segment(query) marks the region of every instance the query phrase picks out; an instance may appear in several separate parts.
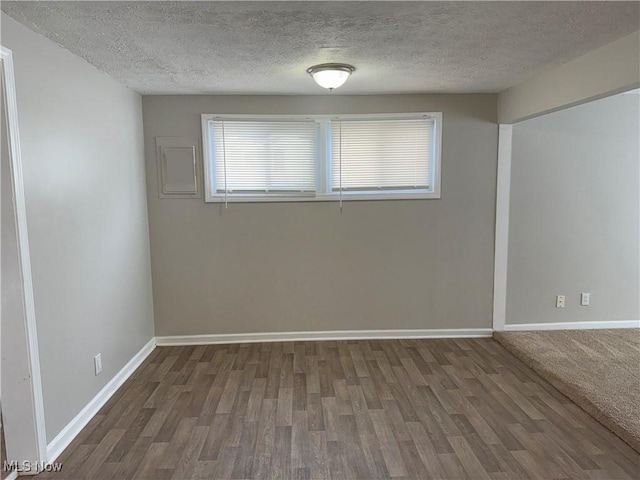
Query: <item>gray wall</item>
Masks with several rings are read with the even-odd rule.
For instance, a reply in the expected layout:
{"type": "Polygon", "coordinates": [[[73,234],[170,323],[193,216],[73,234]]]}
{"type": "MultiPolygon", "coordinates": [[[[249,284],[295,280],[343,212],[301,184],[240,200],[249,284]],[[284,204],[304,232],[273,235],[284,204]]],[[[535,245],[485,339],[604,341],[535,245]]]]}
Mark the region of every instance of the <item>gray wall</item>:
{"type": "Polygon", "coordinates": [[[309,97],[285,96],[143,96],[145,142],[156,334],[161,335],[374,329],[485,328],[491,327],[496,160],[497,148],[496,95],[352,96],[329,95],[309,97]],[[155,136],[185,136],[200,145],[200,113],[289,113],[293,114],[410,112],[415,111],[443,111],[442,199],[434,200],[347,202],[341,216],[336,202],[230,204],[228,210],[200,199],[159,199],[155,147],[155,136]]]}
{"type": "Polygon", "coordinates": [[[506,324],[618,320],[636,320],[640,318],[639,163],[640,95],[628,94],[611,97],[516,124],[513,131],[512,173],[511,182],[506,324]],[[591,292],[591,306],[579,306],[580,292],[591,292]],[[555,309],[555,297],[558,293],[566,295],[566,308],[555,309]]]}
{"type": "Polygon", "coordinates": [[[153,319],[143,151],[141,98],[80,59],[2,14],[2,45],[13,50],[16,77],[18,106],[37,322],[43,383],[47,436],[49,442],[67,424],[153,335],[153,319]],[[100,376],[93,376],[93,355],[102,352],[104,370],[100,376]]]}

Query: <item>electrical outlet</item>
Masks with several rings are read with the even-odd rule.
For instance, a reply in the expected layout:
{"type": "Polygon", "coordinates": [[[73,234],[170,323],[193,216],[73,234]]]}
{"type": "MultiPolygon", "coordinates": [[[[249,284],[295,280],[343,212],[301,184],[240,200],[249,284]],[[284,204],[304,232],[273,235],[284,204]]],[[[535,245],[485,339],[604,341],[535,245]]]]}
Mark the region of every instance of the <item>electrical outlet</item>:
{"type": "Polygon", "coordinates": [[[99,353],[94,357],[94,361],[95,375],[99,375],[102,371],[102,363],[101,354],[99,353]]]}
{"type": "Polygon", "coordinates": [[[590,304],[590,293],[583,292],[581,295],[580,305],[583,306],[589,306],[590,304]]]}
{"type": "Polygon", "coordinates": [[[565,306],[565,295],[558,295],[556,298],[556,308],[564,308],[565,306]]]}

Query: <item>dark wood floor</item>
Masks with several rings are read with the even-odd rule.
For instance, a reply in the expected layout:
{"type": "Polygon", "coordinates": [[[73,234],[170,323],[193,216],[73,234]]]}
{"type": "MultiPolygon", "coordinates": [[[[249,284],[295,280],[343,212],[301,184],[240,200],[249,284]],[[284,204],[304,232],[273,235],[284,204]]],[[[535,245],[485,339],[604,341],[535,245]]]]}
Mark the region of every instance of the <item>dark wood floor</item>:
{"type": "Polygon", "coordinates": [[[454,340],[348,341],[274,343],[157,348],[145,363],[100,412],[60,458],[64,465],[62,473],[41,475],[37,478],[76,479],[339,479],[381,479],[385,478],[497,480],[534,479],[640,479],[640,456],[491,339],[458,339],[454,340]]]}

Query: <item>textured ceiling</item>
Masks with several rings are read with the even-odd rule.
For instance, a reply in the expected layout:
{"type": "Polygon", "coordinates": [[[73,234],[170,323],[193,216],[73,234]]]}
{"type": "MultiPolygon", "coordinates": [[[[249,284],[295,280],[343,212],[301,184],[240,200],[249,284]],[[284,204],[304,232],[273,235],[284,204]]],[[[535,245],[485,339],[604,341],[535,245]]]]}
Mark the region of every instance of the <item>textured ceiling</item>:
{"type": "Polygon", "coordinates": [[[31,29],[42,34],[138,92],[145,94],[207,94],[323,94],[304,71],[308,66],[324,62],[352,63],[357,69],[350,80],[335,93],[497,92],[525,80],[541,69],[549,68],[638,30],[640,21],[639,2],[152,2],[22,2],[2,1],[2,10],[31,29]]]}

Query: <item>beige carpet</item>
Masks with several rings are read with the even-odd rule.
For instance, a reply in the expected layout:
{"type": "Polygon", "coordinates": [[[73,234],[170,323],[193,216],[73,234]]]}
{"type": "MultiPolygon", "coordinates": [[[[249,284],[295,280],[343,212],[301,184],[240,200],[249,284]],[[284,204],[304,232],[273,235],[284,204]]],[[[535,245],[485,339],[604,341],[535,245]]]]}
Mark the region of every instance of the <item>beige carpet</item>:
{"type": "Polygon", "coordinates": [[[494,338],[568,397],[640,453],[640,329],[609,329],[605,330],[580,330],[513,332],[495,332],[494,338]]]}

